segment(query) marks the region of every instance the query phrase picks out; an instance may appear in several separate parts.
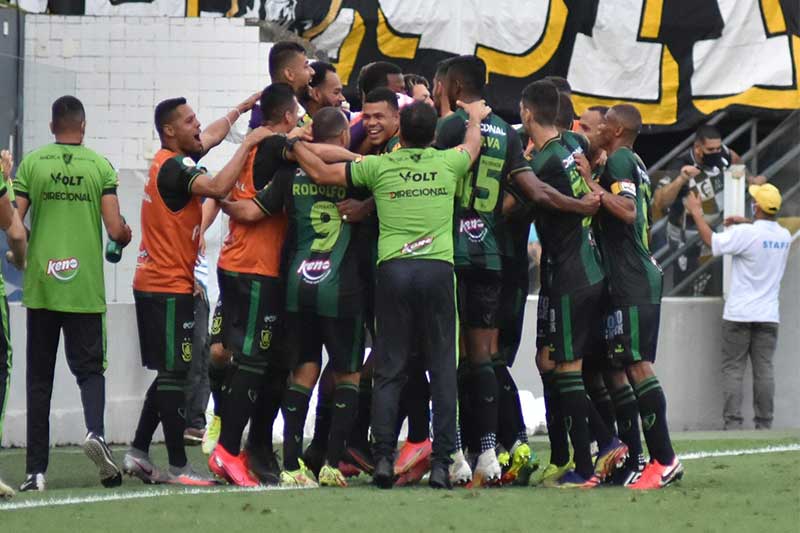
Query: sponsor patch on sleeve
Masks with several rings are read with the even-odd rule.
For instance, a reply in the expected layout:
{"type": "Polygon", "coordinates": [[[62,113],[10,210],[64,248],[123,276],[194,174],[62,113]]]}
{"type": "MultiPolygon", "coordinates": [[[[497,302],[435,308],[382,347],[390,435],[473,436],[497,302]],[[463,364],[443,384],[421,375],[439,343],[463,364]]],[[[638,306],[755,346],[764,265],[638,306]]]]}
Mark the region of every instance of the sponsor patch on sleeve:
{"type": "Polygon", "coordinates": [[[636,195],[636,186],[632,182],[626,181],[620,181],[612,183],[611,188],[611,192],[616,195],[627,195],[635,197],[636,195]]]}

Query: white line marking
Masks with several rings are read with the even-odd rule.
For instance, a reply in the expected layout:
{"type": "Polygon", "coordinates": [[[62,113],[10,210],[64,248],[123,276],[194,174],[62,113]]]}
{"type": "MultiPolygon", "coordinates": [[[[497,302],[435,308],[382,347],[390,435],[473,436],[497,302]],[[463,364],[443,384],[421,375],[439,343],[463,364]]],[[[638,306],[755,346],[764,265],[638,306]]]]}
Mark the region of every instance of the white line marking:
{"type": "Polygon", "coordinates": [[[7,511],[55,506],[76,505],[91,503],[122,501],[152,498],[164,496],[174,496],[233,493],[256,493],[274,491],[307,490],[300,487],[288,487],[264,486],[253,488],[230,487],[204,488],[188,488],[180,490],[162,488],[145,490],[133,492],[118,492],[77,497],[65,497],[36,500],[29,500],[6,503],[0,503],[0,511],[7,511]]]}
{"type": "Polygon", "coordinates": [[[717,450],[709,452],[696,452],[680,455],[680,460],[690,460],[710,458],[720,457],[737,456],[760,454],[777,453],[795,451],[800,451],[800,444],[788,444],[790,445],[770,446],[758,448],[735,450],[717,450]]]}
{"type": "MultiPolygon", "coordinates": [[[[65,497],[45,499],[19,501],[7,503],[0,503],[0,511],[7,511],[55,506],[77,505],[106,502],[121,501],[169,496],[235,493],[255,493],[275,491],[300,490],[308,490],[300,487],[262,487],[252,488],[230,487],[218,487],[216,488],[189,488],[182,490],[168,489],[164,488],[143,490],[134,492],[122,492],[108,493],[79,497],[65,497]]],[[[697,452],[687,453],[680,456],[680,460],[692,460],[722,457],[791,452],[800,450],[800,443],[794,444],[735,450],[719,450],[707,452],[697,452]]]]}

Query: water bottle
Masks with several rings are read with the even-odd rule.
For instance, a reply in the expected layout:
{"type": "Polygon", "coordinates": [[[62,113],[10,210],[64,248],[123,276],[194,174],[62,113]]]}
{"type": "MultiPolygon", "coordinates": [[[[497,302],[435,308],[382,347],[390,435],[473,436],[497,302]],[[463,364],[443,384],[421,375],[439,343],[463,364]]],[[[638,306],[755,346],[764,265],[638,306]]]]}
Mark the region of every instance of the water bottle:
{"type": "MultiPolygon", "coordinates": [[[[112,239],[109,234],[108,241],[106,245],[105,256],[106,260],[111,263],[117,263],[121,260],[123,247],[118,243],[112,239]]],[[[126,222],[124,218],[125,217],[121,217],[124,225],[126,222]]]]}

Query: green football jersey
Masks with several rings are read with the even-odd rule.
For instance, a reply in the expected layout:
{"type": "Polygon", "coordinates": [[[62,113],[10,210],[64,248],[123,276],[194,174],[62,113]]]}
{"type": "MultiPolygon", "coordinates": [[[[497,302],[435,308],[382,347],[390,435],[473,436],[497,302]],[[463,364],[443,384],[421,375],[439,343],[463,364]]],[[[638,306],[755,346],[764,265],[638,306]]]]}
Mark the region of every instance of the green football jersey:
{"type": "Polygon", "coordinates": [[[459,149],[441,150],[430,148],[407,148],[378,156],[367,156],[360,160],[347,165],[348,183],[353,186],[369,189],[374,196],[379,223],[378,264],[388,260],[401,258],[434,259],[453,263],[453,207],[457,181],[468,171],[470,164],[469,154],[459,149]]]}
{"type": "Polygon", "coordinates": [[[293,312],[306,311],[333,318],[359,316],[363,306],[362,285],[358,269],[358,250],[355,244],[355,236],[360,225],[343,222],[336,205],[350,195],[345,187],[315,184],[300,167],[294,165],[281,168],[275,175],[269,186],[258,192],[254,200],[265,213],[270,214],[285,211],[288,218],[288,229],[284,249],[286,264],[285,274],[286,286],[286,310],[293,312]]]}
{"type": "Polygon", "coordinates": [[[614,305],[656,304],[660,303],[662,292],[662,270],[649,252],[649,178],[644,165],[635,153],[627,147],[622,147],[609,156],[600,182],[604,189],[610,193],[628,198],[634,201],[636,209],[636,217],[633,224],[628,224],[602,209],[599,215],[599,231],[598,238],[602,247],[605,264],[609,277],[610,294],[614,305]]]}
{"type": "MultiPolygon", "coordinates": [[[[512,255],[509,229],[502,224],[503,195],[512,174],[530,169],[524,159],[519,135],[512,127],[497,115],[491,114],[481,123],[482,146],[480,155],[472,166],[471,171],[462,176],[457,185],[454,226],[455,266],[459,268],[475,268],[498,271],[502,268],[501,260],[503,255],[512,255]]],[[[463,143],[466,131],[467,113],[460,109],[442,121],[436,142],[438,148],[447,149],[463,143]]]]}
{"type": "Polygon", "coordinates": [[[106,310],[103,264],[103,233],[101,209],[101,197],[106,194],[116,194],[118,180],[116,172],[107,159],[84,146],[54,143],[29,153],[20,164],[14,184],[16,196],[28,198],[31,227],[23,289],[23,304],[29,308],[67,312],[100,313],[106,310]]]}
{"type": "MultiPolygon", "coordinates": [[[[543,284],[563,293],[570,293],[576,290],[602,281],[605,277],[599,251],[592,229],[592,217],[569,213],[542,209],[537,212],[537,229],[543,249],[543,255],[548,261],[547,270],[549,278],[543,284]]],[[[578,171],[574,158],[575,149],[570,149],[561,135],[547,141],[531,162],[532,171],[543,181],[565,195],[579,198],[591,191],[578,171]]]]}

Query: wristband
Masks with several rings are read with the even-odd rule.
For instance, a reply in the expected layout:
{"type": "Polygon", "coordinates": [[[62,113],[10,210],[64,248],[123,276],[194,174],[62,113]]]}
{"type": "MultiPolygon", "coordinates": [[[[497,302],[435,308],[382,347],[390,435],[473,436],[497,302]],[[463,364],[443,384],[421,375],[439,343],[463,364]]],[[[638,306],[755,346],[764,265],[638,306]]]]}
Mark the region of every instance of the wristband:
{"type": "Polygon", "coordinates": [[[298,137],[291,137],[293,138],[289,138],[286,142],[286,149],[289,153],[290,152],[292,151],[295,145],[301,139],[298,137]]]}

